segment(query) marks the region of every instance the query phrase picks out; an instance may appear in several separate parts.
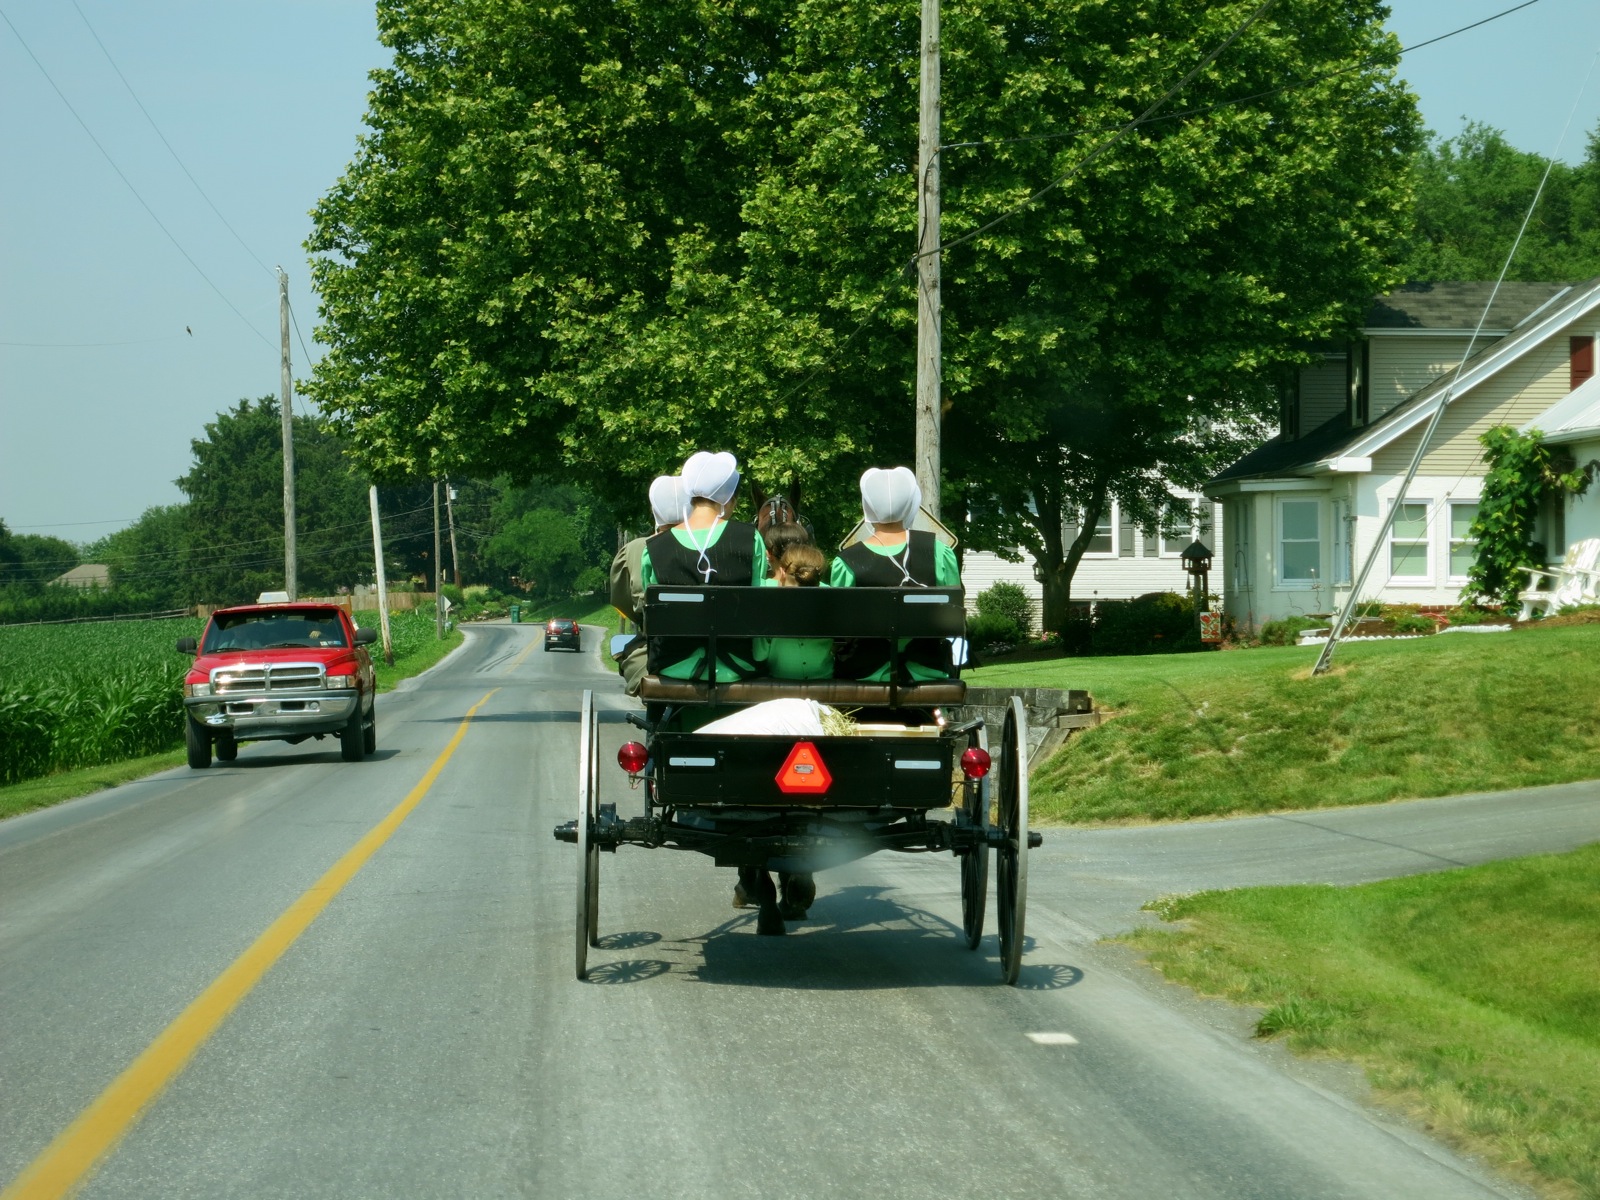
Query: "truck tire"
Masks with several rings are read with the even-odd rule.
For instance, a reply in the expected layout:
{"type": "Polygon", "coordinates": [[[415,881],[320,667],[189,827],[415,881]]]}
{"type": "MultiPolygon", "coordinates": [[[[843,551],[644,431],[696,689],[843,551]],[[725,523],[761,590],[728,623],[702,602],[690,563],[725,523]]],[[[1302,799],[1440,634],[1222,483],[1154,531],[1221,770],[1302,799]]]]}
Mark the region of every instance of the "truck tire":
{"type": "Polygon", "coordinates": [[[365,725],[363,735],[363,751],[365,755],[370,755],[376,752],[376,711],[374,706],[365,725]]]}
{"type": "Polygon", "coordinates": [[[186,715],[185,720],[185,739],[188,766],[193,769],[204,769],[210,766],[212,758],[212,745],[209,733],[186,715]]]}
{"type": "Polygon", "coordinates": [[[358,705],[339,734],[341,757],[348,762],[360,762],[364,756],[364,732],[362,726],[362,715],[358,705]]]}
{"type": "Polygon", "coordinates": [[[237,759],[238,751],[238,742],[232,735],[218,735],[213,742],[213,746],[216,759],[222,762],[232,762],[237,759]]]}

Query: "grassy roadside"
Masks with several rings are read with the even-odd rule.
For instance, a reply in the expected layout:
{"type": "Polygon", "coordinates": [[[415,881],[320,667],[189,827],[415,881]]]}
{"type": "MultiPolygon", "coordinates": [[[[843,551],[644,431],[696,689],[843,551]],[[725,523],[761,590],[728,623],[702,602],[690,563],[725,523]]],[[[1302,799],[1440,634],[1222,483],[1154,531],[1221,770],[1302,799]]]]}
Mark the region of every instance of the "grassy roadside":
{"type": "MultiPolygon", "coordinates": [[[[172,750],[114,763],[71,770],[0,787],[0,819],[50,806],[184,764],[184,751],[172,750]]],[[[417,629],[403,628],[397,619],[392,628],[397,660],[392,668],[382,661],[381,652],[374,655],[377,692],[389,692],[401,681],[429,669],[462,642],[464,636],[459,629],[449,632],[441,642],[433,637],[433,619],[431,611],[410,622],[417,629]]],[[[377,627],[377,613],[357,613],[358,624],[377,627]]]]}
{"type": "Polygon", "coordinates": [[[1116,719],[1078,735],[1034,775],[1033,807],[1042,820],[1081,822],[1177,819],[1355,804],[1600,778],[1600,673],[1592,669],[1600,650],[1600,625],[1581,625],[1498,635],[1456,635],[1406,641],[1349,644],[1342,648],[1333,673],[1311,678],[1316,649],[1293,647],[1207,654],[1071,659],[986,667],[967,676],[974,685],[1087,688],[1116,719]]]}
{"type": "Polygon", "coordinates": [[[1422,1118],[1433,1131],[1541,1184],[1553,1195],[1600,1198],[1600,964],[1600,845],[1567,854],[1529,858],[1354,887],[1302,886],[1204,893],[1151,906],[1182,928],[1139,930],[1124,937],[1170,978],[1209,994],[1264,1008],[1258,1035],[1282,1037],[1298,1052],[1347,1058],[1363,1065],[1380,1094],[1422,1118]]]}

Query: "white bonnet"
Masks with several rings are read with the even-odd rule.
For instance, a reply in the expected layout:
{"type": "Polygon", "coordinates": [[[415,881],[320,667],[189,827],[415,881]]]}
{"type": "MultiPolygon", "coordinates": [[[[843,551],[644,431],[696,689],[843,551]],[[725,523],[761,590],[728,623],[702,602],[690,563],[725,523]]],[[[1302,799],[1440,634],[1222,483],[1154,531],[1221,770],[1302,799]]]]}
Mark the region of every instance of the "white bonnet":
{"type": "Polygon", "coordinates": [[[659,476],[650,484],[649,499],[656,526],[673,525],[684,519],[686,503],[682,488],[682,482],[680,476],[659,476]]]}
{"type": "Polygon", "coordinates": [[[921,504],[921,492],[911,469],[901,466],[887,469],[871,468],[864,473],[860,481],[863,515],[867,522],[873,525],[899,523],[909,526],[916,516],[921,504]]]}
{"type": "Polygon", "coordinates": [[[701,451],[694,454],[684,463],[681,474],[685,505],[697,498],[706,498],[719,505],[725,505],[732,499],[740,481],[737,460],[733,454],[725,452],[713,453],[701,451]]]}

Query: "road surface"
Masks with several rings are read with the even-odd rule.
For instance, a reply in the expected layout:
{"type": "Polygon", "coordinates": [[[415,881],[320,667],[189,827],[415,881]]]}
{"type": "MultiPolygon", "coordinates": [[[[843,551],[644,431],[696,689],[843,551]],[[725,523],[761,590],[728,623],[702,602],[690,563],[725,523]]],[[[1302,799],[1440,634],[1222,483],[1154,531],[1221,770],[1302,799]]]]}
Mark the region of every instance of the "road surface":
{"type": "Polygon", "coordinates": [[[591,982],[572,975],[574,854],[550,829],[575,814],[576,713],[582,688],[595,688],[603,705],[602,798],[635,805],[612,758],[629,704],[594,653],[542,652],[536,626],[473,628],[465,647],[408,690],[381,698],[376,758],[344,764],[334,741],[246,746],[235,764],[176,771],[0,824],[0,1158],[4,1198],[79,1189],[87,1197],[915,1197],[938,1195],[1245,1198],[1473,1198],[1524,1194],[1251,1040],[1096,938],[1134,923],[1144,898],[1197,886],[1316,878],[1357,879],[1600,838],[1595,803],[1556,796],[1541,832],[1507,840],[1504,820],[1478,820],[1476,848],[1436,831],[1459,822],[1386,810],[1384,832],[1368,836],[1344,813],[1149,830],[1052,831],[1032,862],[1028,953],[1020,988],[999,985],[993,928],[977,953],[959,939],[958,873],[953,859],[882,854],[822,876],[813,919],[784,939],[755,938],[751,913],[730,908],[733,874],[696,855],[627,849],[602,859],[601,949],[590,951],[591,982]]]}

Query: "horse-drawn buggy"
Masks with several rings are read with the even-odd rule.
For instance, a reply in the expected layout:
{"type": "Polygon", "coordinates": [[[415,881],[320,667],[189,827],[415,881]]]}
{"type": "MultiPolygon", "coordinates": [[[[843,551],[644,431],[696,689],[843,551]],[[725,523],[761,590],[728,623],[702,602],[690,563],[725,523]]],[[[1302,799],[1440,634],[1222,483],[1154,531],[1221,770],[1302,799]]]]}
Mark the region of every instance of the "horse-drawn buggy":
{"type": "Polygon", "coordinates": [[[959,862],[963,936],[976,950],[983,936],[991,851],[994,855],[1001,972],[1007,984],[1016,982],[1023,950],[1028,851],[1041,840],[1029,831],[1026,718],[1021,702],[1013,699],[996,742],[980,720],[952,720],[946,710],[962,705],[966,685],[958,678],[913,681],[901,663],[910,648],[964,635],[962,591],[938,588],[657,587],[649,588],[641,616],[651,659],[638,693],[646,712],[627,717],[645,736],[620,747],[617,763],[634,787],[642,784],[643,814],[602,799],[597,713],[592,692],[583,693],[580,720],[577,820],[556,827],[555,837],[577,845],[576,974],[586,978],[588,949],[598,944],[600,855],[623,846],[665,847],[707,854],[720,865],[780,872],[817,872],[884,850],[952,853],[959,862]],[[887,651],[887,683],[829,679],[730,678],[718,665],[759,639],[834,638],[841,647],[866,643],[887,651]],[[776,699],[818,702],[805,708],[831,717],[821,731],[728,732],[729,716],[776,699]],[[659,672],[691,648],[703,650],[698,678],[674,678],[659,672]]]}

